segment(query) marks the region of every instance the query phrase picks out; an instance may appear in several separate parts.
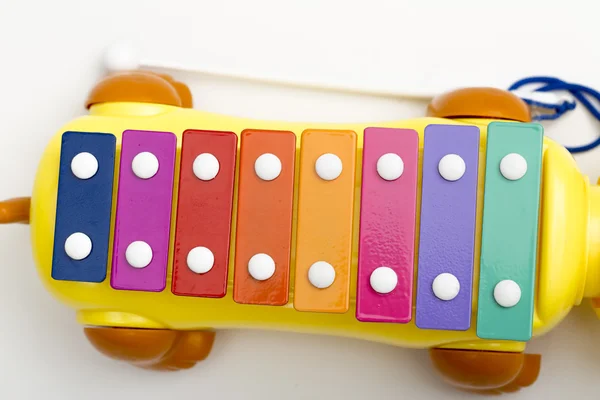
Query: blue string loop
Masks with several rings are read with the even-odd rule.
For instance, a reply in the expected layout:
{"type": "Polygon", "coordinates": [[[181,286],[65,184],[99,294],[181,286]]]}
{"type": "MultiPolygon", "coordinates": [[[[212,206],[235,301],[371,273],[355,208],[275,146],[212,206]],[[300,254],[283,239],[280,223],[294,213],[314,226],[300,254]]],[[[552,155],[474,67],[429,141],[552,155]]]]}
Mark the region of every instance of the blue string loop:
{"type": "MultiPolygon", "coordinates": [[[[600,112],[586,96],[592,97],[600,104],[600,93],[593,89],[577,84],[569,83],[554,77],[537,76],[522,79],[512,84],[508,90],[513,91],[525,85],[534,84],[541,84],[543,85],[533,90],[539,92],[564,91],[568,92],[588,110],[596,119],[600,121],[600,112]]],[[[576,107],[574,102],[565,101],[560,104],[542,104],[532,100],[524,99],[531,107],[535,107],[547,109],[554,112],[550,114],[545,114],[541,113],[533,116],[532,120],[555,120],[576,107]]],[[[579,153],[588,151],[600,146],[600,137],[589,144],[575,147],[565,147],[570,153],[579,153]]]]}

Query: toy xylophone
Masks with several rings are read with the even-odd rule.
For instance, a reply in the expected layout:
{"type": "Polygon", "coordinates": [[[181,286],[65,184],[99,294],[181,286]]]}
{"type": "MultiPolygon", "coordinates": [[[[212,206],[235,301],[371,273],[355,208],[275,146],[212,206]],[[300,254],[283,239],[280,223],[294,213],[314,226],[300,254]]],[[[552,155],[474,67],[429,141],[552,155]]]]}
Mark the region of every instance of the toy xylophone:
{"type": "MultiPolygon", "coordinates": [[[[105,354],[148,368],[173,369],[190,367],[209,353],[214,335],[211,329],[256,328],[356,337],[405,347],[430,349],[435,367],[458,387],[482,391],[509,391],[534,383],[539,369],[539,356],[523,353],[527,341],[552,329],[583,299],[600,297],[600,191],[581,174],[567,150],[544,136],[542,126],[528,122],[527,107],[511,94],[491,89],[464,89],[433,100],[428,117],[379,123],[321,124],[260,121],[219,115],[191,109],[191,98],[184,85],[164,76],[139,72],[114,75],[99,84],[89,97],[89,113],[66,124],[51,140],[40,162],[31,201],[32,242],[40,278],[57,299],[74,309],[91,342],[105,354]]],[[[23,220],[23,202],[4,202],[5,221],[23,220]]]]}

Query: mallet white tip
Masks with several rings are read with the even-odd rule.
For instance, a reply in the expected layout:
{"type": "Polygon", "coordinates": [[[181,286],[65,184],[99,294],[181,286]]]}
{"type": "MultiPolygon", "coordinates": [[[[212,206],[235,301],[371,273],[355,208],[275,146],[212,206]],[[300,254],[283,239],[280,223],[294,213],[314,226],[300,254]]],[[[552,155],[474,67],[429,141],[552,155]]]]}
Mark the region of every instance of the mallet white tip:
{"type": "Polygon", "coordinates": [[[135,70],[140,67],[140,58],[137,46],[131,40],[122,40],[114,43],[107,48],[104,55],[104,67],[110,72],[114,72],[135,70]]]}

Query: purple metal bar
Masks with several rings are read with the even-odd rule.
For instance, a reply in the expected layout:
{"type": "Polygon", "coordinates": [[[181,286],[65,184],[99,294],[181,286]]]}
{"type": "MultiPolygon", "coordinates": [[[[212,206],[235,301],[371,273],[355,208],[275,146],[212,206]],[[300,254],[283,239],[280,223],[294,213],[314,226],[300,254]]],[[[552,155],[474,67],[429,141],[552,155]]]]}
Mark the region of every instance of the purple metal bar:
{"type": "Polygon", "coordinates": [[[476,224],[478,169],[479,143],[480,133],[476,126],[444,125],[430,125],[425,128],[422,180],[421,212],[417,276],[416,326],[422,329],[453,330],[468,330],[471,323],[472,296],[474,257],[474,239],[476,224]],[[450,273],[458,279],[460,286],[458,294],[452,300],[442,300],[433,293],[432,285],[435,278],[441,273],[450,273]],[[440,160],[447,154],[456,154],[464,160],[466,167],[464,174],[460,179],[453,181],[446,180],[440,174],[438,167],[440,160]]]}
{"type": "Polygon", "coordinates": [[[128,130],[123,133],[122,140],[113,252],[111,284],[115,289],[159,292],[165,288],[168,262],[175,158],[177,140],[174,134],[166,132],[140,131],[128,130]],[[158,159],[159,167],[155,175],[148,179],[142,179],[135,175],[132,169],[132,162],[135,156],[142,152],[150,152],[158,159]],[[149,264],[142,268],[133,268],[126,259],[126,250],[133,241],[145,241],[152,250],[152,258],[149,264]]]}

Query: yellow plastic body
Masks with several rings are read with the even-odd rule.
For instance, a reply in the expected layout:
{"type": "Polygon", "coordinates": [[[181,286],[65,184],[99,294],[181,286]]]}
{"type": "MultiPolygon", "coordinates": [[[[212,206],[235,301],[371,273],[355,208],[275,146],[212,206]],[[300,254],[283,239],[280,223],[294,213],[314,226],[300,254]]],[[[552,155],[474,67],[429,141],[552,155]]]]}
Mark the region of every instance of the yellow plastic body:
{"type": "MultiPolygon", "coordinates": [[[[368,323],[358,321],[355,316],[356,272],[358,224],[354,224],[353,266],[350,293],[350,310],[343,314],[299,312],[294,309],[294,256],[292,260],[290,300],[287,306],[260,306],[236,304],[233,300],[233,253],[230,260],[227,295],[220,299],[176,296],[170,292],[172,264],[168,265],[167,288],[160,293],[113,290],[110,285],[110,264],[107,279],[101,284],[60,281],[51,279],[51,267],[61,135],[66,131],[112,132],[117,138],[117,161],[120,154],[121,133],[126,129],[168,131],[178,134],[180,151],[182,133],[187,129],[224,130],[239,133],[245,129],[268,129],[293,131],[299,139],[303,130],[311,128],[354,130],[358,137],[355,220],[359,215],[363,130],[371,126],[415,129],[421,137],[421,153],[424,128],[430,124],[467,124],[479,126],[481,132],[480,159],[483,168],[485,157],[487,119],[457,120],[426,118],[384,122],[337,124],[276,122],[245,119],[168,106],[139,103],[106,103],[93,106],[89,115],[71,121],[59,130],[49,144],[40,162],[32,197],[31,220],[33,249],[40,277],[47,289],[59,300],[76,311],[79,322],[84,325],[194,330],[207,328],[224,329],[234,328],[265,329],[333,335],[358,338],[412,348],[446,347],[511,351],[523,351],[525,343],[481,340],[476,336],[478,269],[484,170],[481,171],[478,198],[478,223],[475,262],[472,328],[467,331],[442,331],[418,329],[413,322],[405,324],[368,323]]],[[[579,172],[571,155],[561,146],[545,137],[544,147],[538,271],[533,330],[536,337],[555,327],[582,298],[600,297],[600,191],[579,172]]],[[[173,221],[177,202],[177,187],[174,188],[173,221]]],[[[231,248],[235,247],[235,225],[234,221],[231,248]]],[[[294,232],[298,221],[294,209],[294,232]]],[[[302,143],[298,140],[298,151],[302,143]]],[[[175,184],[179,173],[177,168],[175,184]]],[[[117,179],[115,175],[115,195],[117,179]]]]}

